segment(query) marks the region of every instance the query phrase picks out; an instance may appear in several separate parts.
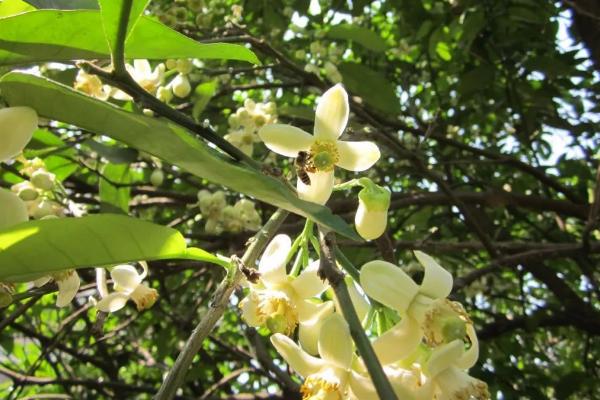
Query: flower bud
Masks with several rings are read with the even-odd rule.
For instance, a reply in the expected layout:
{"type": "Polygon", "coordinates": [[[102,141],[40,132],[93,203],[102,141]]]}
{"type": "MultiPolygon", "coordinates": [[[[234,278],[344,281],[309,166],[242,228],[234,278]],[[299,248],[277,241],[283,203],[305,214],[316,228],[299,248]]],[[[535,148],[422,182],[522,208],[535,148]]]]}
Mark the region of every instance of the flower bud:
{"type": "Polygon", "coordinates": [[[175,69],[180,73],[186,75],[184,74],[189,74],[193,69],[193,64],[191,60],[187,59],[179,59],[176,61],[176,65],[175,69]]]}
{"type": "Polygon", "coordinates": [[[58,211],[58,208],[55,203],[47,199],[43,199],[35,202],[30,209],[30,212],[33,218],[37,219],[41,219],[48,216],[55,216],[58,211]]]}
{"type": "Polygon", "coordinates": [[[52,190],[54,186],[55,180],[55,175],[43,169],[38,169],[32,173],[30,181],[36,188],[47,191],[52,190]]]}
{"type": "Polygon", "coordinates": [[[2,129],[0,132],[0,143],[3,143],[0,147],[0,162],[6,161],[19,154],[31,139],[34,132],[37,128],[38,122],[38,117],[36,112],[32,108],[26,107],[9,107],[0,110],[0,126],[2,129]]]}
{"type": "Polygon", "coordinates": [[[161,101],[167,103],[172,100],[173,96],[173,92],[168,88],[163,86],[159,86],[161,87],[158,87],[156,97],[161,101]]]}
{"type": "Polygon", "coordinates": [[[4,229],[28,220],[27,206],[19,197],[19,196],[8,190],[0,187],[0,229],[4,229]]]}
{"type": "Polygon", "coordinates": [[[188,96],[191,92],[191,87],[190,83],[188,79],[185,75],[179,74],[171,81],[173,93],[174,95],[180,98],[184,98],[188,96]]]}
{"type": "Polygon", "coordinates": [[[24,181],[19,183],[12,186],[11,190],[15,193],[24,201],[32,201],[36,199],[39,195],[38,190],[28,181],[24,181]]]}
{"type": "Polygon", "coordinates": [[[375,184],[367,178],[363,178],[360,180],[364,187],[359,193],[359,203],[355,218],[355,224],[357,232],[366,240],[372,240],[377,238],[383,234],[387,225],[387,213],[390,203],[391,195],[388,190],[375,184]]]}
{"type": "Polygon", "coordinates": [[[167,59],[165,63],[167,69],[170,70],[175,69],[177,66],[177,60],[173,59],[167,59]]]}
{"type": "Polygon", "coordinates": [[[161,186],[164,180],[164,174],[162,170],[157,168],[153,170],[150,177],[150,181],[153,186],[157,187],[161,186]]]}

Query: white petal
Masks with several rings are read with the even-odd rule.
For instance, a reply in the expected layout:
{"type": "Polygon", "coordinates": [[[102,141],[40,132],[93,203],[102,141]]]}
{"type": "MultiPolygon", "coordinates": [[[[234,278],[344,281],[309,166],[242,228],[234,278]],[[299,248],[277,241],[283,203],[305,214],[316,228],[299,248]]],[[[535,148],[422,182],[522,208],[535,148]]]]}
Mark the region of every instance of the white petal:
{"type": "Polygon", "coordinates": [[[318,355],[318,340],[321,328],[327,317],[333,313],[334,309],[334,305],[332,301],[329,301],[324,303],[313,313],[312,318],[305,321],[301,321],[299,325],[298,336],[299,342],[303,349],[312,355],[318,355]]]}
{"type": "Polygon", "coordinates": [[[377,260],[366,263],[361,269],[360,282],[367,295],[387,306],[396,310],[403,314],[405,313],[418,291],[419,287],[411,278],[398,267],[388,262],[377,260]]]}
{"type": "Polygon", "coordinates": [[[316,109],[314,135],[316,139],[336,141],[338,137],[342,134],[347,124],[349,115],[349,106],[347,93],[341,84],[337,84],[325,92],[319,101],[316,109]]]}
{"type": "Polygon", "coordinates": [[[133,61],[133,64],[136,76],[134,77],[139,79],[148,78],[152,73],[152,71],[151,66],[148,60],[144,59],[137,59],[133,61]]]}
{"type": "Polygon", "coordinates": [[[442,267],[430,256],[420,251],[415,251],[414,253],[418,261],[425,268],[424,277],[420,287],[420,292],[434,298],[445,298],[451,293],[453,285],[453,279],[451,274],[442,267]]]}
{"type": "Polygon", "coordinates": [[[349,382],[350,387],[353,394],[358,399],[374,399],[378,398],[376,391],[370,379],[360,375],[354,371],[350,371],[349,382]]]}
{"type": "Polygon", "coordinates": [[[297,187],[298,195],[300,199],[320,204],[325,204],[331,195],[334,184],[334,172],[332,171],[322,172],[320,171],[315,173],[308,173],[311,181],[311,185],[306,185],[299,179],[297,179],[297,187]]]}
{"type": "Polygon", "coordinates": [[[470,376],[465,372],[455,367],[450,367],[439,374],[436,378],[436,385],[440,388],[440,392],[436,399],[443,400],[476,399],[481,400],[486,399],[490,399],[490,395],[486,383],[470,376]]]}
{"type": "Polygon", "coordinates": [[[459,368],[467,370],[474,366],[478,360],[479,354],[479,345],[477,336],[473,325],[469,323],[466,328],[467,335],[471,341],[471,345],[469,348],[456,363],[459,368]]]}
{"type": "Polygon", "coordinates": [[[242,317],[247,324],[253,327],[258,327],[264,323],[264,318],[259,313],[259,302],[260,300],[256,292],[256,291],[251,290],[245,298],[240,302],[239,306],[242,312],[242,317]]]}
{"type": "Polygon", "coordinates": [[[80,285],[80,279],[76,271],[69,271],[62,279],[56,280],[58,287],[58,295],[56,303],[56,307],[63,307],[68,305],[73,299],[77,293],[79,289],[80,285]]]}
{"type": "Polygon", "coordinates": [[[363,171],[374,165],[379,159],[381,154],[378,146],[374,143],[369,141],[353,142],[337,141],[337,147],[339,154],[339,160],[336,165],[347,170],[354,171],[363,171]]]}
{"type": "MultiPolygon", "coordinates": [[[[26,203],[16,194],[9,190],[0,187],[0,229],[4,229],[28,220],[28,213],[26,203]]],[[[0,129],[2,129],[1,125],[0,129]]]]}
{"type": "Polygon", "coordinates": [[[29,142],[35,130],[37,129],[38,121],[37,113],[34,109],[27,107],[9,107],[0,109],[0,162],[7,161],[20,153],[29,142]]]}
{"type": "Polygon", "coordinates": [[[333,301],[320,302],[316,302],[305,300],[297,301],[296,300],[295,305],[297,309],[299,321],[308,321],[318,317],[324,310],[332,306],[333,301]]]}
{"type": "Polygon", "coordinates": [[[118,265],[111,269],[110,273],[115,285],[115,289],[118,290],[133,291],[140,284],[142,280],[142,276],[138,272],[135,267],[125,264],[123,265],[118,265]]]}
{"type": "Polygon", "coordinates": [[[272,335],[270,339],[273,345],[278,352],[286,361],[292,369],[302,376],[306,377],[319,371],[325,364],[321,359],[312,356],[301,349],[300,349],[298,345],[288,337],[282,334],[277,333],[272,335]]]}
{"type": "Polygon", "coordinates": [[[370,309],[370,305],[364,295],[359,292],[357,285],[350,277],[347,277],[346,280],[349,293],[351,300],[356,312],[359,319],[362,323],[370,309]]]}
{"type": "Polygon", "coordinates": [[[262,127],[258,132],[260,138],[271,151],[289,157],[296,157],[300,151],[307,151],[314,141],[314,137],[301,129],[285,124],[270,124],[262,127]]]}
{"type": "Polygon", "coordinates": [[[300,299],[305,299],[320,295],[328,286],[325,282],[321,280],[317,273],[319,265],[319,260],[316,260],[308,265],[291,283],[292,288],[293,288],[300,299]]]}
{"type": "Polygon", "coordinates": [[[266,285],[271,287],[286,282],[287,276],[285,262],[288,254],[291,249],[291,240],[289,236],[284,234],[277,234],[271,241],[264,252],[259,263],[259,271],[262,279],[266,285]]]}
{"type": "Polygon", "coordinates": [[[34,280],[33,283],[35,287],[39,287],[43,286],[51,280],[53,278],[49,275],[47,275],[34,280]]]}
{"type": "Polygon", "coordinates": [[[423,332],[418,323],[406,315],[400,322],[377,338],[373,343],[373,348],[382,364],[390,364],[405,358],[415,351],[420,343],[423,335],[423,332]]]}
{"type": "Polygon", "coordinates": [[[441,372],[456,364],[456,363],[464,353],[464,345],[462,340],[457,339],[449,343],[436,347],[431,354],[427,362],[426,373],[429,377],[434,377],[441,372]]]}
{"type": "Polygon", "coordinates": [[[359,200],[359,205],[355,217],[355,226],[357,231],[363,239],[370,241],[379,238],[385,231],[387,224],[387,217],[388,219],[387,211],[368,211],[363,202],[359,200]]]}
{"type": "Polygon", "coordinates": [[[109,294],[98,302],[96,306],[98,310],[109,313],[117,311],[124,307],[129,297],[127,294],[120,292],[114,292],[109,294]]]}
{"type": "Polygon", "coordinates": [[[354,353],[353,344],[348,325],[342,315],[338,313],[335,313],[326,318],[321,329],[318,342],[318,351],[322,359],[331,364],[343,369],[348,369],[351,365],[354,353]]]}

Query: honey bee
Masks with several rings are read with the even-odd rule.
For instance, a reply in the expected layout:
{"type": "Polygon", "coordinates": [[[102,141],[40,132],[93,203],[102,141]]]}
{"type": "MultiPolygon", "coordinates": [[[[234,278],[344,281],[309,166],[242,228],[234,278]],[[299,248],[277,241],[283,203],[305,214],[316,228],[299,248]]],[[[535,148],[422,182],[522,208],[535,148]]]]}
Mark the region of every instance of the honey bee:
{"type": "Polygon", "coordinates": [[[295,159],[294,164],[298,178],[306,185],[310,185],[311,181],[308,172],[312,173],[316,172],[316,168],[312,162],[312,157],[310,153],[305,151],[300,151],[295,159]]]}

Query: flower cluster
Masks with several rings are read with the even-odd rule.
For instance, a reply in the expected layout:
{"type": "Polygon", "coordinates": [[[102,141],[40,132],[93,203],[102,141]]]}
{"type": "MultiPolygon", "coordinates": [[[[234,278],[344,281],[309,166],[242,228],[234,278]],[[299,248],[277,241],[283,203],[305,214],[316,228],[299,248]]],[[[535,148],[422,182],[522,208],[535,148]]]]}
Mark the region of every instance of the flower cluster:
{"type": "Polygon", "coordinates": [[[327,47],[321,41],[315,41],[310,44],[310,53],[308,53],[303,50],[296,51],[295,56],[297,58],[307,62],[304,68],[304,71],[318,75],[322,73],[332,82],[337,84],[342,82],[343,78],[336,65],[339,61],[343,53],[343,49],[341,49],[334,43],[333,43],[327,47]]]}
{"type": "Polygon", "coordinates": [[[177,73],[176,75],[166,87],[160,87],[157,93],[157,97],[162,101],[169,102],[174,94],[177,98],[184,98],[190,95],[192,89],[188,75],[192,72],[194,66],[191,60],[187,59],[178,59],[176,60],[170,59],[166,61],[167,69],[177,73]]]}
{"type": "Polygon", "coordinates": [[[17,194],[20,199],[25,202],[29,217],[36,219],[52,218],[64,216],[64,209],[62,205],[56,201],[54,191],[57,185],[56,176],[47,170],[44,161],[38,158],[30,160],[22,159],[21,173],[29,177],[29,180],[25,180],[16,184],[11,187],[12,192],[17,194]]]}
{"type": "Polygon", "coordinates": [[[212,193],[207,190],[202,190],[198,192],[198,205],[203,217],[206,221],[205,226],[206,233],[217,235],[225,232],[238,233],[244,231],[255,231],[259,229],[261,225],[261,217],[255,207],[255,203],[247,199],[240,199],[233,205],[228,205],[224,191],[217,191],[212,193]]]}
{"type": "MultiPolygon", "coordinates": [[[[368,323],[364,326],[377,334],[373,341],[373,347],[398,397],[439,400],[448,399],[489,398],[486,384],[468,374],[468,370],[476,363],[478,356],[478,342],[473,324],[461,304],[447,299],[453,284],[451,275],[429,256],[421,252],[414,253],[424,270],[424,278],[420,285],[395,265],[379,260],[368,262],[361,268],[360,281],[361,290],[354,290],[353,302],[358,310],[360,303],[368,304],[362,292],[389,309],[385,310],[379,305],[375,312],[395,312],[400,321],[390,329],[380,332],[368,323]]],[[[322,295],[328,288],[317,275],[319,260],[310,263],[299,273],[287,272],[286,263],[294,251],[289,236],[279,234],[275,237],[267,247],[259,263],[260,280],[249,285],[248,294],[239,304],[244,319],[250,326],[267,328],[272,334],[271,341],[276,349],[294,370],[305,378],[301,389],[304,400],[331,399],[370,399],[377,398],[375,389],[360,357],[356,354],[348,326],[334,301],[322,299],[322,295]],[[297,328],[299,345],[292,340],[297,328]]]]}
{"type": "Polygon", "coordinates": [[[243,107],[239,108],[236,112],[230,115],[228,120],[229,126],[229,133],[224,136],[225,139],[238,148],[247,155],[251,156],[254,148],[254,143],[260,142],[260,139],[256,133],[261,128],[266,125],[275,123],[277,119],[276,108],[274,102],[264,103],[256,103],[250,99],[246,99],[243,107]]]}

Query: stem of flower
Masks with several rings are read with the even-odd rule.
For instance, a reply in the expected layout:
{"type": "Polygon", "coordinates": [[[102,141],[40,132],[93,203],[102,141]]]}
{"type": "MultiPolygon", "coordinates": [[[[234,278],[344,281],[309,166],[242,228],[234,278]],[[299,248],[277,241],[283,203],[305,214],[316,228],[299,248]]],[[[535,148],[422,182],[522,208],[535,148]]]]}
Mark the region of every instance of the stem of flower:
{"type": "MultiPolygon", "coordinates": [[[[242,278],[243,274],[237,265],[232,265],[229,269],[228,273],[215,292],[209,305],[209,309],[192,332],[185,345],[154,398],[154,400],[169,400],[174,397],[179,387],[183,384],[185,377],[193,359],[200,349],[204,340],[208,336],[227,308],[229,303],[229,299],[235,288],[242,278]]],[[[241,259],[241,264],[254,267],[259,254],[263,251],[268,242],[279,228],[289,213],[282,209],[278,209],[261,229],[255,234],[241,259]]]]}
{"type": "Polygon", "coordinates": [[[349,326],[350,332],[359,353],[363,359],[380,399],[385,400],[398,400],[391,385],[388,380],[365,332],[353,306],[344,278],[344,274],[337,268],[335,255],[336,251],[335,234],[331,232],[326,233],[319,229],[319,239],[321,247],[321,253],[319,271],[319,276],[324,279],[327,279],[335,293],[343,315],[349,326]]]}

